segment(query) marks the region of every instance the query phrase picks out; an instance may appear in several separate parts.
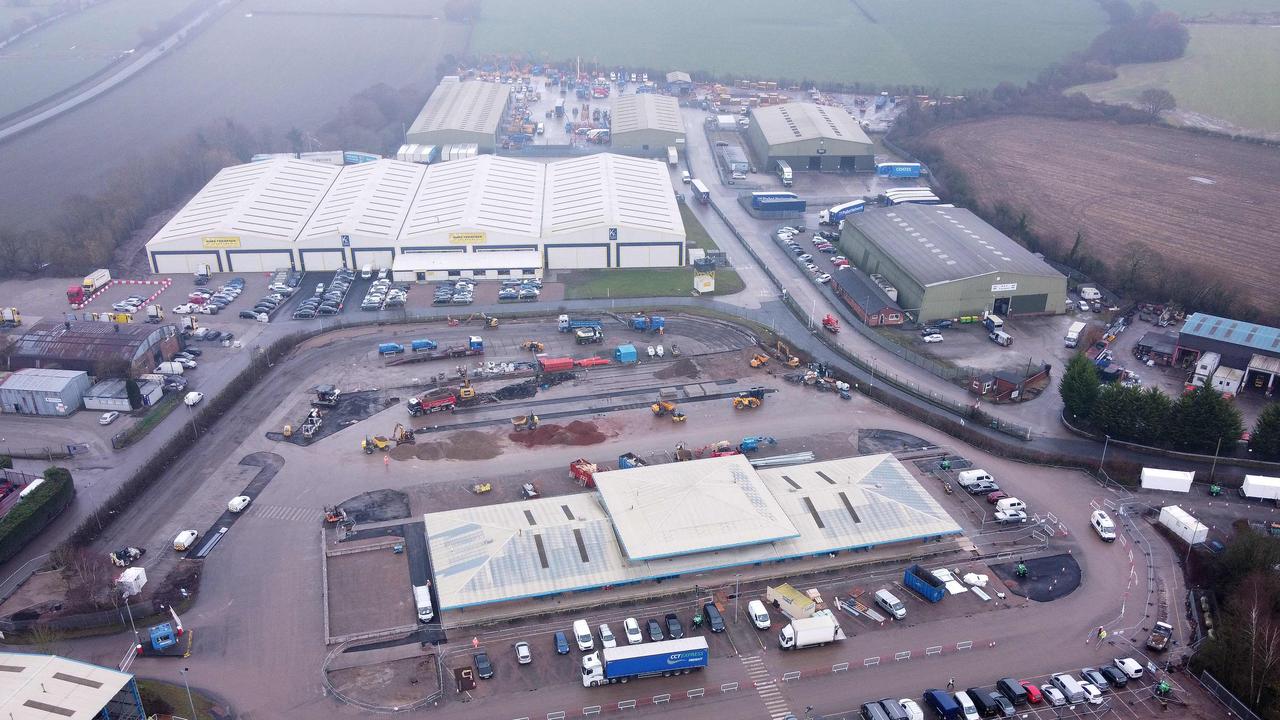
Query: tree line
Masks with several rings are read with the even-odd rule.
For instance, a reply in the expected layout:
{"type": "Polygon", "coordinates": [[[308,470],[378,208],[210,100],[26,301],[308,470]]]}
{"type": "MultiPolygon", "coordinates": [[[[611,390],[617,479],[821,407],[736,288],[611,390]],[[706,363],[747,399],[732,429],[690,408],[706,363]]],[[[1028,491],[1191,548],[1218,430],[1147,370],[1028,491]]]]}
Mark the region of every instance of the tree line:
{"type": "MultiPolygon", "coordinates": [[[[36,273],[77,274],[110,265],[115,252],[154,215],[168,211],[194,194],[224,167],[248,161],[255,153],[304,151],[303,132],[296,128],[285,130],[266,128],[254,131],[237,121],[224,118],[201,127],[177,142],[141,157],[136,155],[108,174],[101,193],[73,196],[64,203],[56,219],[36,228],[18,229],[0,225],[0,277],[32,275],[36,273]]],[[[403,139],[403,128],[423,105],[428,91],[420,85],[395,89],[380,83],[362,91],[346,101],[333,117],[311,133],[322,148],[363,150],[392,155],[403,139]]]]}

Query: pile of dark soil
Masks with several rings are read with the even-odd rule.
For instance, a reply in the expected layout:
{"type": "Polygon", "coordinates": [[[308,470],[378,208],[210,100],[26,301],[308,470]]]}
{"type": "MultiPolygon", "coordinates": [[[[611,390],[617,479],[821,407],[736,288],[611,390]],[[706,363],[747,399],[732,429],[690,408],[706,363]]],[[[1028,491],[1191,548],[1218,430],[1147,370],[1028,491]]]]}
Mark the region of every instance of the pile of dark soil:
{"type": "Polygon", "coordinates": [[[491,459],[501,454],[498,439],[489,433],[473,430],[463,430],[451,434],[444,439],[424,442],[420,440],[416,445],[402,445],[392,449],[390,455],[395,460],[471,460],[491,459]]]}
{"type": "Polygon", "coordinates": [[[654,373],[654,377],[661,379],[686,378],[697,378],[700,374],[697,364],[692,360],[688,358],[682,358],[663,369],[654,373]]]}
{"type": "Polygon", "coordinates": [[[545,424],[532,431],[513,431],[508,436],[513,442],[528,447],[555,445],[583,446],[602,443],[608,438],[593,422],[573,421],[567,425],[545,424]]]}

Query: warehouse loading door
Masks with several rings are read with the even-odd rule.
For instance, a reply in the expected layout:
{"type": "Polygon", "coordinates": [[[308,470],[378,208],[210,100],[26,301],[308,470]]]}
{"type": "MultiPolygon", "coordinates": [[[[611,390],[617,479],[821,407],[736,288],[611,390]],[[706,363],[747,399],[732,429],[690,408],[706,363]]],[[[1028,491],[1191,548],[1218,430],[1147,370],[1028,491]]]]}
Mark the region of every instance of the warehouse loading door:
{"type": "Polygon", "coordinates": [[[292,254],[288,251],[281,251],[277,252],[252,252],[244,253],[228,252],[229,272],[267,272],[282,268],[289,268],[293,267],[292,254]]]}
{"type": "Polygon", "coordinates": [[[676,246],[657,245],[653,246],[633,246],[625,245],[617,247],[617,267],[622,268],[655,267],[677,267],[680,263],[680,248],[676,246]]]}
{"type": "Polygon", "coordinates": [[[188,254],[169,255],[165,254],[153,254],[154,261],[153,266],[158,274],[194,274],[197,267],[202,264],[207,264],[216,271],[220,266],[217,252],[195,252],[188,254]]]}
{"type": "Polygon", "coordinates": [[[1010,299],[1006,297],[1007,298],[995,298],[993,304],[993,313],[1000,316],[1004,316],[1008,314],[1009,309],[1010,299]]]}
{"type": "Polygon", "coordinates": [[[608,267],[609,248],[605,247],[592,246],[588,247],[550,247],[546,248],[547,269],[573,269],[604,268],[608,267]]]}
{"type": "Polygon", "coordinates": [[[353,270],[358,272],[365,264],[370,264],[377,269],[388,269],[392,268],[394,260],[394,251],[390,250],[379,250],[354,248],[352,251],[353,257],[353,270]]]}

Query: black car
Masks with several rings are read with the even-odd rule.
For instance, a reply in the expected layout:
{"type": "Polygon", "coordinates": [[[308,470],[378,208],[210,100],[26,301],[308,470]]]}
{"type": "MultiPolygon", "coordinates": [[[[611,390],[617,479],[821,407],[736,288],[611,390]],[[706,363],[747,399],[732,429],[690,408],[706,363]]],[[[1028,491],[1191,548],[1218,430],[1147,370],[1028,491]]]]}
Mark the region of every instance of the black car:
{"type": "Polygon", "coordinates": [[[649,619],[646,624],[649,636],[651,641],[660,641],[664,639],[664,636],[661,624],[655,619],[649,619]]]}
{"type": "Polygon", "coordinates": [[[256,320],[259,313],[251,310],[242,310],[239,314],[240,318],[256,320]]]}
{"type": "Polygon", "coordinates": [[[194,357],[199,357],[203,355],[203,351],[198,348],[193,347],[183,348],[183,352],[190,355],[194,357]]]}
{"type": "Polygon", "coordinates": [[[1083,678],[1098,687],[1100,692],[1104,691],[1109,685],[1109,683],[1105,675],[1104,675],[1096,669],[1086,667],[1081,670],[1081,674],[1083,678]]]}
{"type": "Polygon", "coordinates": [[[211,330],[205,334],[203,339],[207,341],[212,341],[217,340],[222,337],[222,332],[215,330],[211,330]]]}
{"type": "Polygon", "coordinates": [[[491,679],[494,675],[494,670],[486,652],[480,652],[473,656],[478,677],[482,679],[491,679]]]}
{"type": "Polygon", "coordinates": [[[339,314],[339,310],[336,306],[322,305],[317,311],[317,315],[327,316],[339,314]]]}
{"type": "Polygon", "coordinates": [[[299,309],[292,314],[295,319],[310,319],[316,317],[315,311],[308,309],[299,309]]]}
{"type": "Polygon", "coordinates": [[[1127,685],[1128,679],[1127,675],[1116,667],[1108,665],[1098,669],[1107,679],[1112,687],[1119,689],[1123,688],[1127,685]]]}
{"type": "Polygon", "coordinates": [[[667,613],[665,618],[667,633],[672,639],[679,639],[684,637],[684,631],[679,619],[675,613],[667,613]]]}
{"type": "Polygon", "coordinates": [[[921,337],[929,335],[941,333],[941,327],[931,325],[921,328],[920,333],[921,337]]]}
{"type": "Polygon", "coordinates": [[[1011,701],[1002,694],[997,692],[990,693],[990,699],[998,705],[1000,715],[1004,717],[1011,717],[1015,715],[1015,709],[1011,701]]]}
{"type": "Polygon", "coordinates": [[[705,603],[703,610],[708,626],[713,633],[719,633],[724,632],[726,628],[723,617],[716,606],[712,603],[705,603]]]}

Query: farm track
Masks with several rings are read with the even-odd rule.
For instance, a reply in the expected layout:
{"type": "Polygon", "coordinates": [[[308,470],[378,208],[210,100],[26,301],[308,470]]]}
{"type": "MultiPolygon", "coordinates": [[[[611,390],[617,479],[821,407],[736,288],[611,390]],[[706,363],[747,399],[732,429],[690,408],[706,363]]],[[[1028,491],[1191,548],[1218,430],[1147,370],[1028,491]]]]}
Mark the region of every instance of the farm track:
{"type": "Polygon", "coordinates": [[[1069,249],[1077,230],[1085,230],[1085,251],[1111,266],[1123,262],[1137,245],[1171,268],[1183,269],[1202,279],[1226,279],[1240,288],[1243,299],[1260,308],[1274,307],[1280,299],[1280,284],[1275,283],[1276,254],[1280,247],[1280,150],[1165,128],[1025,117],[1009,117],[948,126],[930,132],[929,140],[944,150],[947,162],[963,170],[980,204],[988,208],[1000,201],[1028,214],[1032,230],[1064,250],[1069,249]]]}

